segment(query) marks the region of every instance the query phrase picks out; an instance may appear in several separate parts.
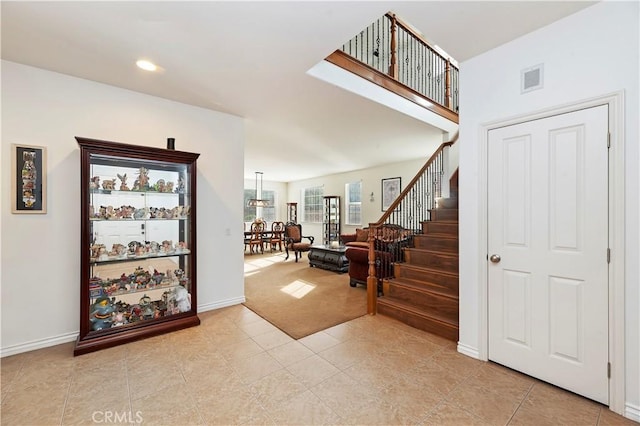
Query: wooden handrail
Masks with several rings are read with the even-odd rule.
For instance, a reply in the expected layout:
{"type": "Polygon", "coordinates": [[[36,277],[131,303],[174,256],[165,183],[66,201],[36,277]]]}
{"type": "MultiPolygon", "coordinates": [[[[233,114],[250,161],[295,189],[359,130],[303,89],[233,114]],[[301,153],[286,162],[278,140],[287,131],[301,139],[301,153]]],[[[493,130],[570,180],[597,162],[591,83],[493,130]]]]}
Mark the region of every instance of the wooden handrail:
{"type": "Polygon", "coordinates": [[[445,62],[450,61],[450,58],[446,58],[437,51],[431,47],[430,43],[420,34],[415,32],[408,23],[404,22],[402,19],[391,13],[387,13],[386,16],[390,18],[394,22],[401,27],[419,41],[426,47],[439,57],[445,62]]]}
{"type": "Polygon", "coordinates": [[[398,206],[406,196],[413,188],[420,177],[424,173],[441,151],[445,148],[454,144],[458,140],[459,132],[457,132],[452,139],[446,142],[442,143],[417,173],[409,184],[405,188],[378,221],[374,223],[370,223],[369,226],[378,227],[382,225],[387,220],[391,214],[398,206]]]}
{"type": "Polygon", "coordinates": [[[458,140],[459,132],[455,132],[457,133],[448,141],[441,144],[396,199],[385,212],[377,222],[369,223],[368,244],[368,266],[367,289],[367,313],[374,315],[377,311],[378,278],[376,276],[376,246],[375,238],[377,233],[376,229],[381,228],[387,221],[404,200],[412,191],[421,178],[446,147],[453,145],[458,140]]]}

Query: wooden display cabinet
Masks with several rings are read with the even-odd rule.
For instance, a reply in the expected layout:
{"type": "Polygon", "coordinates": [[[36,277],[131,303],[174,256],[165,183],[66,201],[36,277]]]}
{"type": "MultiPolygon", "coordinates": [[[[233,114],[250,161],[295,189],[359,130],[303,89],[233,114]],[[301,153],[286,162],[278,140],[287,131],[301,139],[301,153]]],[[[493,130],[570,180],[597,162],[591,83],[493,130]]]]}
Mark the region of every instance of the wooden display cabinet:
{"type": "Polygon", "coordinates": [[[197,315],[196,236],[196,161],[200,154],[75,137],[80,147],[81,169],[81,239],[80,330],[73,355],[78,355],[168,332],[198,325],[200,321],[197,315]]]}
{"type": "Polygon", "coordinates": [[[297,223],[297,203],[293,202],[289,202],[288,204],[287,202],[287,222],[297,223]]]}

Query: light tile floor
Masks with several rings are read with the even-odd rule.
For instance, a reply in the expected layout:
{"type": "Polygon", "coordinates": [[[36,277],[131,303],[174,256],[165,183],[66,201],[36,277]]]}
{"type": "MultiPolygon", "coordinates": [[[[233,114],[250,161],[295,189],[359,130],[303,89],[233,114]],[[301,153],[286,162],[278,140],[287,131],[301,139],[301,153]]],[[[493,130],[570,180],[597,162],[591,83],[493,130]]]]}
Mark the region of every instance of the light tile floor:
{"type": "Polygon", "coordinates": [[[454,343],[415,329],[383,316],[365,316],[295,341],[242,305],[200,314],[200,326],[73,358],[73,344],[66,344],[1,359],[1,425],[141,424],[162,425],[478,425],[638,425],[609,411],[606,407],[492,363],[481,362],[457,353],[454,343]]]}

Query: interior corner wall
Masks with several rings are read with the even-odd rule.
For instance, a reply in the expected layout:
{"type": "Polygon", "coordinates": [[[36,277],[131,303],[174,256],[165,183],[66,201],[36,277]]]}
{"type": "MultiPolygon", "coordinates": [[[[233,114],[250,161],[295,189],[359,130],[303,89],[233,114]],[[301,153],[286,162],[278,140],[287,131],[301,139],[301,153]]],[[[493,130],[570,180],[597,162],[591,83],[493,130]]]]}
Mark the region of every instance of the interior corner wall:
{"type": "Polygon", "coordinates": [[[627,414],[640,416],[640,292],[639,210],[638,197],[640,184],[639,173],[639,61],[639,2],[603,1],[552,24],[464,62],[460,66],[460,173],[459,177],[460,215],[460,344],[469,348],[480,348],[479,274],[486,259],[486,249],[481,248],[478,236],[485,223],[480,223],[482,198],[486,196],[479,186],[480,134],[483,124],[540,111],[622,91],[624,95],[625,123],[624,136],[626,166],[625,164],[625,354],[626,400],[627,414]],[[520,94],[520,70],[544,63],[543,89],[520,94]]]}
{"type": "Polygon", "coordinates": [[[80,180],[80,159],[76,136],[165,148],[167,137],[175,137],[177,150],[201,153],[197,165],[197,234],[198,310],[202,311],[244,302],[244,285],[241,235],[244,155],[244,124],[241,118],[3,60],[1,66],[2,103],[1,182],[2,207],[1,214],[1,348],[3,356],[76,339],[79,328],[80,279],[80,186],[89,184],[80,180]],[[11,147],[13,143],[45,146],[47,150],[47,214],[12,215],[10,205],[11,183],[11,147]]]}

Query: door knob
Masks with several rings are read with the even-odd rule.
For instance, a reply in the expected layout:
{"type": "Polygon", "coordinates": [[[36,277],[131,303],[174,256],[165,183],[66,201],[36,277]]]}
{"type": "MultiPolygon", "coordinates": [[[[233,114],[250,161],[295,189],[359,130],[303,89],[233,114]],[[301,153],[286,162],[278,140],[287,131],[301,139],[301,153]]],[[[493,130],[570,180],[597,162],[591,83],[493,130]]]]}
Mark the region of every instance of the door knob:
{"type": "Polygon", "coordinates": [[[489,257],[490,261],[494,263],[499,263],[501,261],[501,257],[498,255],[496,254],[494,254],[489,257]]]}

